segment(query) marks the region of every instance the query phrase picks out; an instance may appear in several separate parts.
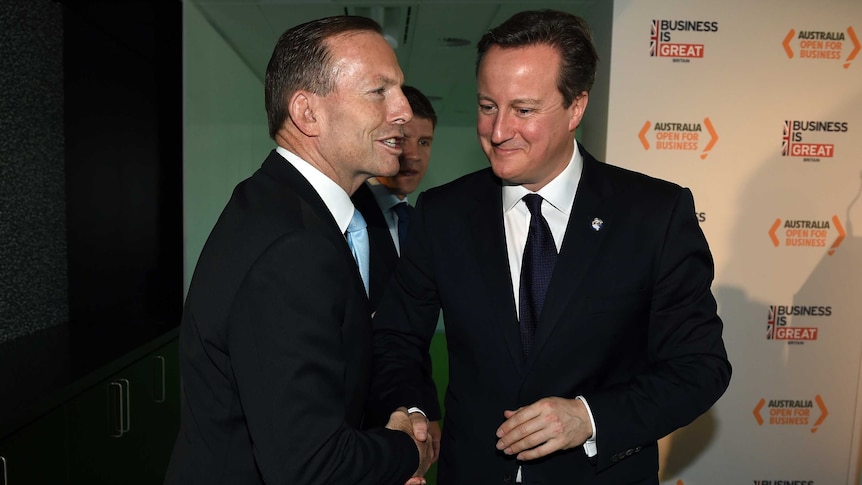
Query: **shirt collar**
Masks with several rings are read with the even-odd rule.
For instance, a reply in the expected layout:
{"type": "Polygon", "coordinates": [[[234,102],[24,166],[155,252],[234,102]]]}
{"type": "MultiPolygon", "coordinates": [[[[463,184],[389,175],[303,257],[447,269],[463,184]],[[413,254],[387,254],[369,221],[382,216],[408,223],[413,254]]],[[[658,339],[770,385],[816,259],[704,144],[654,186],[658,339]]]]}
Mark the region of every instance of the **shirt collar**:
{"type": "Polygon", "coordinates": [[[341,233],[345,232],[353,216],[354,206],[348,194],[335,182],[316,168],[295,154],[280,146],[275,150],[301,173],[300,174],[309,182],[321,198],[335,220],[341,233]]]}
{"type": "MultiPolygon", "coordinates": [[[[556,177],[538,191],[537,193],[552,206],[564,214],[568,216],[572,207],[583,168],[583,158],[575,140],[575,147],[572,158],[565,169],[556,177]]],[[[504,185],[502,190],[503,213],[510,211],[526,194],[533,193],[521,185],[504,185]]]]}

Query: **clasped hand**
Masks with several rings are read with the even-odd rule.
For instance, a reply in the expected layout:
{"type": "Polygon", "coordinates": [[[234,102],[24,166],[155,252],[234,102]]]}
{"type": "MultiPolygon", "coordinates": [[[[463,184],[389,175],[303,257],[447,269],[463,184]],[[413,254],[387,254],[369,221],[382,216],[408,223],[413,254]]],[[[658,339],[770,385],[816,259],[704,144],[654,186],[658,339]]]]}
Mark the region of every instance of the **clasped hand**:
{"type": "Polygon", "coordinates": [[[422,485],[426,483],[424,476],[430,466],[437,458],[439,452],[440,436],[440,429],[437,423],[429,423],[427,418],[420,412],[408,413],[406,407],[401,407],[391,414],[386,428],[405,432],[413,438],[419,452],[420,458],[419,466],[414,475],[405,485],[422,485]]]}
{"type": "Polygon", "coordinates": [[[505,421],[498,429],[496,435],[499,439],[495,447],[509,455],[517,454],[518,461],[533,460],[547,455],[559,450],[563,450],[582,445],[592,434],[592,427],[588,413],[582,401],[578,399],[567,399],[556,397],[548,397],[514,411],[504,410],[505,421]]]}

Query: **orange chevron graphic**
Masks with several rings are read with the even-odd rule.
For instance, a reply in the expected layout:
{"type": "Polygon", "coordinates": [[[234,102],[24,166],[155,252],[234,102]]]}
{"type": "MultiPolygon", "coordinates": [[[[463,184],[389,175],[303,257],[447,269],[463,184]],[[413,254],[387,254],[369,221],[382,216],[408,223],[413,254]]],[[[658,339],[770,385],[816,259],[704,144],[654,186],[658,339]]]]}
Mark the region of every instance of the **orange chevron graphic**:
{"type": "Polygon", "coordinates": [[[780,241],[776,235],[776,230],[780,227],[781,223],[781,219],[777,218],[774,223],[771,227],[768,233],[771,239],[774,246],[777,247],[780,245],[780,241]]]}
{"type": "Polygon", "coordinates": [[[834,225],[839,234],[829,250],[828,253],[830,256],[833,255],[845,237],[846,233],[837,215],[834,215],[832,219],[834,225]]]}
{"type": "Polygon", "coordinates": [[[645,150],[649,150],[650,146],[649,142],[646,138],[646,134],[651,126],[651,122],[647,120],[640,131],[638,136],[645,150]]]}
{"type": "Polygon", "coordinates": [[[759,426],[763,425],[764,421],[761,415],[760,414],[761,409],[763,408],[766,402],[765,398],[761,398],[761,399],[756,406],[753,411],[754,416],[757,421],[759,426]]]}
{"type": "Polygon", "coordinates": [[[784,39],[782,43],[783,46],[788,58],[793,59],[794,55],[792,48],[790,47],[790,43],[795,35],[796,32],[795,29],[790,29],[787,35],[784,39]]]}
{"type": "Polygon", "coordinates": [[[704,123],[709,133],[711,138],[700,157],[701,159],[705,159],[708,155],[708,153],[714,146],[718,140],[718,135],[713,126],[708,116],[704,119],[704,123]]]}
{"type": "Polygon", "coordinates": [[[856,56],[862,48],[858,39],[852,26],[849,26],[847,29],[848,35],[855,46],[853,50],[849,55],[845,61],[844,68],[849,68],[851,62],[856,56]]]}
{"type": "Polygon", "coordinates": [[[821,412],[821,416],[817,420],[814,425],[814,426],[811,430],[812,433],[816,432],[818,428],[825,420],[829,413],[821,396],[819,394],[815,396],[815,400],[821,412]]]}

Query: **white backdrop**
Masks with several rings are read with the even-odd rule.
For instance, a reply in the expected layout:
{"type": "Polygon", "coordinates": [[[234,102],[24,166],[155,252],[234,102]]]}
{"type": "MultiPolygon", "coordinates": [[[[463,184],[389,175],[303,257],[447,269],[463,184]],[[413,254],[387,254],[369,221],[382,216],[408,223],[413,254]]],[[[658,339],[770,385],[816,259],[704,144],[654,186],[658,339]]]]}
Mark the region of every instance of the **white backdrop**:
{"type": "Polygon", "coordinates": [[[734,372],[729,390],[709,413],[662,442],[662,483],[678,485],[729,484],[781,485],[859,484],[860,374],[862,355],[862,143],[862,0],[789,1],[785,0],[616,0],[614,10],[607,148],[607,161],[692,188],[701,225],[710,243],[716,261],[715,291],[725,326],[725,339],[734,372]]]}

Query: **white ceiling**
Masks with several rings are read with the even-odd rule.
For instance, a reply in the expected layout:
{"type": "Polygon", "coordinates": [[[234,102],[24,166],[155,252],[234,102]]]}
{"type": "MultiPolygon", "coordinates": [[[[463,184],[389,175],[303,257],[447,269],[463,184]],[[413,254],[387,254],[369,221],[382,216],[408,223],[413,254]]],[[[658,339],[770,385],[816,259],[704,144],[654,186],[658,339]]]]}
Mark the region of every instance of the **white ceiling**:
{"type": "Polygon", "coordinates": [[[534,2],[527,1],[475,0],[464,1],[442,0],[396,0],[362,1],[309,0],[301,1],[279,0],[187,0],[197,6],[214,28],[226,41],[261,82],[272,50],[279,36],[288,28],[316,18],[345,14],[374,17],[395,40],[397,55],[407,83],[415,86],[431,98],[441,125],[462,126],[475,124],[475,78],[474,74],[476,43],[489,28],[496,26],[518,11],[530,9],[547,8],[569,11],[589,19],[589,12],[598,4],[611,4],[610,0],[565,0],[534,2]],[[459,47],[447,46],[445,39],[465,39],[469,44],[459,47]]]}

